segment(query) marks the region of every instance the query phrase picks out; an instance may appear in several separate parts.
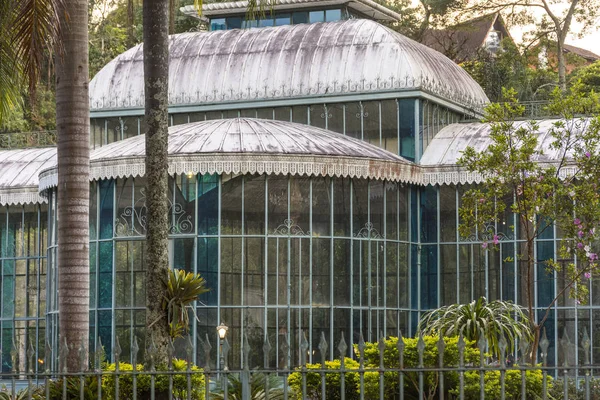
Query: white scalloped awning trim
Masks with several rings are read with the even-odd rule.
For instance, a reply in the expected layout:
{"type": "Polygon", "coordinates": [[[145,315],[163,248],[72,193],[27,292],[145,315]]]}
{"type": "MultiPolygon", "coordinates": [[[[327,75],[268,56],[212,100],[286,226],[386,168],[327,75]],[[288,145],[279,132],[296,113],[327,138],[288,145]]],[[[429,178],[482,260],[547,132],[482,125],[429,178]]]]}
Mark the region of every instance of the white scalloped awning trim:
{"type": "MultiPolygon", "coordinates": [[[[226,154],[203,154],[199,155],[169,156],[169,174],[234,174],[301,175],[382,179],[416,184],[420,183],[419,175],[417,170],[418,166],[412,164],[389,161],[344,157],[333,157],[302,155],[292,156],[288,155],[226,154]]],[[[145,174],[145,163],[143,157],[127,157],[117,159],[93,161],[90,166],[90,180],[111,179],[142,176],[145,174]]],[[[57,169],[53,168],[40,173],[39,191],[43,192],[58,185],[57,169]]]]}
{"type": "Polygon", "coordinates": [[[42,204],[47,203],[47,199],[39,194],[38,188],[34,186],[35,187],[22,187],[11,189],[0,189],[0,205],[5,206],[17,205],[36,204],[42,204]]]}

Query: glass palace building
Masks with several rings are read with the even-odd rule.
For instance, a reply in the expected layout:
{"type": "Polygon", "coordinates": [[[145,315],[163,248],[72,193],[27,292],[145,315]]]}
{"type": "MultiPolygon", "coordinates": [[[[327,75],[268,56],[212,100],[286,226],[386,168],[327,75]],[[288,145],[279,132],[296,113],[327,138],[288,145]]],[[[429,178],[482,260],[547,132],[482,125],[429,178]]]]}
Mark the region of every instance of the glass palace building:
{"type": "MultiPolygon", "coordinates": [[[[299,364],[299,345],[303,332],[309,340],[309,361],[321,360],[318,344],[322,332],[330,343],[356,343],[362,332],[366,340],[376,340],[379,334],[411,336],[422,312],[447,304],[468,302],[481,296],[524,304],[521,266],[516,256],[524,246],[512,214],[494,228],[502,237],[498,252],[482,248],[482,238],[458,236],[458,209],[463,191],[481,180],[456,166],[460,152],[470,145],[482,150],[489,144],[489,126],[475,122],[488,100],[476,82],[450,59],[367,18],[182,34],[171,36],[169,172],[170,266],[202,274],[211,290],[197,300],[191,330],[197,364],[204,365],[202,342],[207,336],[213,345],[212,361],[216,360],[216,325],[228,324],[232,368],[241,367],[245,335],[250,345],[250,367],[263,366],[263,343],[267,337],[272,347],[269,368],[299,364]]],[[[146,212],[145,199],[142,47],[137,45],[112,61],[90,82],[91,127],[90,237],[91,345],[100,337],[109,357],[117,337],[127,359],[135,336],[143,349],[145,314],[144,273],[146,212]]],[[[11,349],[17,349],[16,363],[24,359],[31,343],[43,361],[45,341],[58,348],[56,237],[56,154],[53,148],[0,151],[0,331],[2,371],[12,369],[11,349]]],[[[551,341],[552,362],[583,363],[583,351],[577,334],[585,327],[592,336],[592,361],[600,360],[600,335],[595,335],[600,319],[600,286],[592,279],[589,304],[582,306],[561,298],[546,325],[551,341]],[[572,339],[568,349],[555,344],[565,328],[572,339]]],[[[536,288],[536,307],[544,309],[561,283],[540,268],[536,288]]],[[[553,257],[559,244],[551,229],[537,244],[537,260],[553,257]]],[[[337,356],[334,346],[329,347],[327,358],[337,356]]],[[[550,121],[542,121],[540,131],[549,129],[550,121]]]]}

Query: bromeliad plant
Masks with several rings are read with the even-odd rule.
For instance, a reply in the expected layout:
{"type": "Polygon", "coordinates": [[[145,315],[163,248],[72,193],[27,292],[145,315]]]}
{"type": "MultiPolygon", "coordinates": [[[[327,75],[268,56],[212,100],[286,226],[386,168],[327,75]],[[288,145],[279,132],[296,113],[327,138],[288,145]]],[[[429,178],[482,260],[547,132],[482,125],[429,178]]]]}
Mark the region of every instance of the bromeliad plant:
{"type": "Polygon", "coordinates": [[[210,291],[206,286],[206,280],[198,274],[178,269],[174,269],[169,272],[169,278],[167,282],[167,290],[163,300],[163,307],[168,313],[168,319],[171,338],[183,337],[189,330],[189,319],[188,308],[193,310],[192,303],[197,300],[200,295],[210,291]]]}
{"type": "Polygon", "coordinates": [[[520,307],[512,302],[496,300],[489,303],[485,297],[480,298],[468,304],[454,304],[433,310],[423,315],[417,329],[423,335],[458,336],[461,332],[467,341],[478,342],[481,336],[486,339],[491,353],[500,359],[499,337],[503,336],[507,341],[508,354],[513,351],[516,339],[521,339],[531,343],[533,339],[533,333],[529,320],[520,307]]]}

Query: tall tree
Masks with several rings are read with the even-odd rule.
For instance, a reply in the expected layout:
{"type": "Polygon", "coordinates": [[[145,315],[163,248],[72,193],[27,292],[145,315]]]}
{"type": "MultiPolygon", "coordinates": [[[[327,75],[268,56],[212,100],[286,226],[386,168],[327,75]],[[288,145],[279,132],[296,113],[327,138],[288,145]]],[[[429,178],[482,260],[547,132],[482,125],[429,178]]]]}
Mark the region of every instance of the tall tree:
{"type": "Polygon", "coordinates": [[[88,51],[88,0],[63,0],[58,13],[62,27],[61,38],[63,52],[56,56],[56,104],[58,176],[58,250],[59,322],[61,337],[61,344],[68,343],[70,348],[66,367],[72,372],[87,367],[87,360],[80,366],[79,346],[87,348],[89,333],[89,158],[89,107],[88,84],[89,80],[88,51]]]}
{"type": "Polygon", "coordinates": [[[470,0],[465,9],[479,13],[502,12],[509,15],[510,19],[522,23],[530,22],[536,20],[535,16],[541,12],[543,16],[536,23],[537,27],[532,39],[536,41],[550,36],[555,45],[558,69],[558,84],[562,91],[566,92],[566,78],[567,72],[564,48],[566,38],[571,32],[573,20],[579,22],[583,31],[594,27],[600,11],[600,0],[595,0],[470,0]]]}
{"type": "Polygon", "coordinates": [[[589,278],[599,271],[598,235],[600,231],[600,195],[598,189],[600,178],[600,118],[582,118],[586,114],[598,115],[600,101],[597,95],[583,97],[577,91],[565,96],[558,88],[554,93],[550,112],[561,117],[553,123],[547,134],[547,148],[541,148],[539,141],[539,126],[536,122],[516,121],[523,115],[524,107],[518,103],[514,91],[506,91],[504,102],[491,104],[486,110],[486,122],[490,124],[490,145],[480,152],[469,146],[458,162],[468,170],[483,177],[482,184],[464,193],[459,213],[461,218],[459,230],[463,238],[475,234],[483,242],[482,247],[488,250],[497,246],[503,234],[494,227],[512,223],[512,215],[516,216],[516,224],[510,228],[524,241],[522,249],[516,260],[508,259],[504,261],[518,262],[525,306],[534,336],[532,347],[532,360],[536,357],[541,331],[559,298],[566,303],[568,294],[576,301],[585,303],[588,299],[589,278]],[[556,258],[539,261],[536,253],[537,239],[553,234],[555,224],[562,236],[562,244],[555,250],[556,258]],[[537,304],[535,288],[539,281],[560,279],[550,301],[537,304]],[[554,159],[546,163],[538,162],[547,153],[555,154],[554,159]],[[550,272],[543,276],[543,270],[550,272]]]}
{"type": "Polygon", "coordinates": [[[170,335],[167,312],[162,306],[167,287],[169,273],[168,258],[168,215],[169,211],[168,198],[168,95],[169,49],[168,33],[169,27],[169,2],[164,0],[145,0],[143,4],[144,70],[145,92],[146,150],[146,178],[147,231],[146,236],[148,250],[146,256],[146,300],[147,344],[154,340],[157,350],[154,355],[156,362],[167,362],[167,347],[170,335]]]}

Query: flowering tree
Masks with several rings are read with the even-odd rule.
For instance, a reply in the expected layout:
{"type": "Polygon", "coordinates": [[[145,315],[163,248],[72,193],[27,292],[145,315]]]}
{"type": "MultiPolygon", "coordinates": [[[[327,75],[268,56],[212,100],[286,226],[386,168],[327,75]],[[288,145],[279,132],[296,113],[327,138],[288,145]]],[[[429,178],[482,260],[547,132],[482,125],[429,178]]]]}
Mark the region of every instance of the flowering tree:
{"type": "Polygon", "coordinates": [[[492,250],[499,244],[501,234],[492,228],[502,222],[506,223],[507,215],[516,214],[518,226],[512,228],[524,242],[522,254],[518,254],[521,280],[524,287],[524,301],[534,335],[531,351],[532,361],[535,361],[542,328],[550,313],[552,307],[561,296],[569,295],[581,304],[588,299],[588,281],[599,268],[598,255],[598,236],[600,232],[600,135],[600,119],[581,116],[598,114],[600,105],[598,95],[592,94],[584,96],[576,89],[566,96],[556,89],[548,111],[558,116],[543,139],[546,145],[540,146],[541,135],[539,122],[517,120],[524,114],[524,107],[519,104],[514,91],[504,91],[504,102],[491,104],[486,111],[485,122],[491,126],[491,144],[481,153],[470,147],[465,150],[459,162],[464,168],[482,177],[482,184],[465,192],[459,212],[461,219],[459,230],[463,238],[474,234],[482,240],[484,248],[492,250]],[[534,312],[534,287],[536,266],[547,270],[548,276],[561,276],[562,281],[550,303],[540,315],[534,312]],[[556,259],[537,261],[535,254],[536,240],[554,229],[563,232],[556,259]]]}

